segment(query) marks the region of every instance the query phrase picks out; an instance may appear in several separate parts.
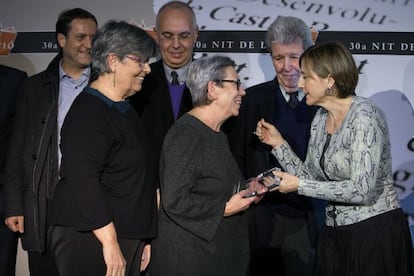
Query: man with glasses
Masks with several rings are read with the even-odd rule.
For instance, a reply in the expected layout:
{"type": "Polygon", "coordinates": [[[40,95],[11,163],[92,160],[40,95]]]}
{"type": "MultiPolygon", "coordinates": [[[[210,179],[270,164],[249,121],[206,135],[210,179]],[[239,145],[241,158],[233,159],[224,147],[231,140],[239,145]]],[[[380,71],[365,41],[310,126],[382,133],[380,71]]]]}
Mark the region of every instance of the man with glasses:
{"type": "Polygon", "coordinates": [[[192,101],[190,93],[185,83],[185,79],[188,67],[192,61],[193,55],[193,47],[198,35],[198,28],[195,15],[192,9],[186,3],[178,1],[172,1],[163,5],[160,9],[157,15],[155,28],[156,34],[156,39],[159,45],[161,59],[151,64],[151,73],[146,76],[141,91],[130,98],[132,104],[140,115],[151,139],[154,155],[157,161],[159,160],[162,143],[166,134],[169,129],[178,118],[192,108],[192,101]]]}

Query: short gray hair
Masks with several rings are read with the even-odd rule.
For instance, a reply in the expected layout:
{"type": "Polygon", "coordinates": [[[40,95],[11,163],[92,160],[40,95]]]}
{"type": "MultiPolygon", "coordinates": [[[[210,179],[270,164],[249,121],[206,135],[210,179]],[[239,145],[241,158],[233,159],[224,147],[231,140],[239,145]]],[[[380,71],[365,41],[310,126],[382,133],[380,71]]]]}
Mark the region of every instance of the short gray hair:
{"type": "Polygon", "coordinates": [[[187,85],[191,93],[193,104],[195,106],[199,106],[206,105],[210,104],[207,94],[208,84],[211,81],[223,80],[226,76],[226,67],[236,67],[234,60],[229,57],[221,55],[214,55],[200,58],[192,62],[188,70],[186,81],[186,85],[187,85]]]}
{"type": "Polygon", "coordinates": [[[130,54],[137,55],[141,60],[145,61],[157,54],[157,47],[155,42],[146,31],[138,27],[123,21],[118,21],[110,20],[98,30],[93,39],[91,51],[92,67],[91,82],[97,79],[99,75],[112,72],[107,63],[107,58],[110,53],[115,54],[121,61],[126,55],[130,54]]]}
{"type": "Polygon", "coordinates": [[[290,44],[295,42],[298,38],[301,39],[303,46],[303,50],[304,50],[313,45],[310,28],[304,21],[299,18],[290,16],[278,16],[269,27],[267,31],[265,39],[266,45],[270,52],[272,43],[273,42],[283,44],[290,44]]]}

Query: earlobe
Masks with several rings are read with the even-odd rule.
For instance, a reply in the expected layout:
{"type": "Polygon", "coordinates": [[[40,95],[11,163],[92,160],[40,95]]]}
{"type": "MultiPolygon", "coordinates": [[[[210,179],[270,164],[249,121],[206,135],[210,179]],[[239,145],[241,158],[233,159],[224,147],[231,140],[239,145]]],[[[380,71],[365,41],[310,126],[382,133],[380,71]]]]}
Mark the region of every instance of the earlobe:
{"type": "Polygon", "coordinates": [[[194,32],[194,40],[196,43],[198,36],[199,30],[198,25],[196,29],[194,32]]]}
{"type": "Polygon", "coordinates": [[[335,82],[335,80],[331,74],[329,74],[327,78],[328,80],[328,86],[330,89],[334,86],[335,82]]]}
{"type": "Polygon", "coordinates": [[[118,59],[116,55],[112,53],[110,53],[107,57],[107,59],[108,67],[111,68],[111,71],[114,72],[116,71],[116,67],[117,65],[118,59]]]}
{"type": "Polygon", "coordinates": [[[212,101],[217,98],[216,91],[216,83],[213,81],[209,81],[207,87],[207,95],[208,99],[212,101]]]}
{"type": "Polygon", "coordinates": [[[57,36],[57,42],[62,49],[64,47],[66,42],[66,38],[65,35],[61,34],[63,33],[58,33],[57,36]]]}

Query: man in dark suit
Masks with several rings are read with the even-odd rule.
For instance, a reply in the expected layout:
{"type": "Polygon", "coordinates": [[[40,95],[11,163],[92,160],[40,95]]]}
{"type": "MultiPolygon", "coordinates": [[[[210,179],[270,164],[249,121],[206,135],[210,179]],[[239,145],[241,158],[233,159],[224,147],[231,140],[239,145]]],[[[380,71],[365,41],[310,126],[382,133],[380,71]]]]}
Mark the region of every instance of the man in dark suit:
{"type": "Polygon", "coordinates": [[[153,149],[154,157],[159,161],[162,144],[165,136],[169,129],[180,116],[188,111],[192,108],[192,101],[190,93],[185,83],[186,74],[193,57],[193,47],[198,35],[198,28],[195,15],[192,9],[185,3],[178,1],[172,1],[163,5],[157,14],[155,30],[161,56],[161,59],[151,64],[151,73],[146,76],[143,82],[142,88],[140,92],[131,97],[131,103],[140,115],[151,140],[153,149]]]}
{"type": "Polygon", "coordinates": [[[17,94],[20,87],[23,82],[28,76],[26,72],[0,64],[0,145],[0,216],[1,220],[0,227],[0,275],[11,276],[15,276],[15,270],[18,238],[18,234],[9,230],[7,226],[3,223],[4,219],[4,209],[5,195],[3,189],[5,165],[9,142],[11,129],[13,123],[17,94]]]}
{"type": "MultiPolygon", "coordinates": [[[[226,127],[232,129],[229,134],[232,151],[245,177],[249,178],[275,166],[281,167],[270,152],[271,148],[259,141],[254,133],[258,121],[263,118],[277,127],[296,153],[301,159],[305,158],[309,135],[310,124],[317,109],[306,105],[304,92],[298,89],[298,82],[301,75],[299,64],[299,58],[303,51],[313,44],[309,27],[300,18],[279,16],[269,27],[266,36],[266,43],[270,52],[276,75],[274,79],[246,89],[246,95],[243,99],[239,117],[235,118],[226,127]]],[[[308,199],[295,193],[285,194],[274,192],[265,196],[262,200],[254,209],[251,236],[252,254],[251,275],[266,275],[266,271],[272,271],[272,275],[305,276],[311,274],[313,262],[313,250],[317,227],[313,203],[308,199]]]]}
{"type": "Polygon", "coordinates": [[[7,158],[5,184],[6,197],[5,220],[10,230],[21,233],[22,248],[28,251],[30,276],[59,275],[53,258],[47,243],[47,218],[48,200],[53,196],[54,188],[58,181],[58,175],[60,163],[60,130],[67,112],[76,97],[88,83],[89,79],[91,58],[90,53],[92,39],[97,29],[97,19],[89,12],[80,8],[75,8],[62,11],[56,23],[56,39],[61,51],[44,71],[30,77],[24,82],[19,99],[16,106],[16,118],[13,129],[7,158]]]}

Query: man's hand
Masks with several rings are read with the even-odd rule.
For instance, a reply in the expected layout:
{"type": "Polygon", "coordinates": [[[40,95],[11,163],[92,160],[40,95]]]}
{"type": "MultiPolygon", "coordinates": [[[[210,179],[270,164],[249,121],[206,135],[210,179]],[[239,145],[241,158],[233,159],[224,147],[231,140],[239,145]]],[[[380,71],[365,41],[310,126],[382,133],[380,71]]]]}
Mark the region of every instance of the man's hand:
{"type": "Polygon", "coordinates": [[[10,216],[12,217],[8,217],[5,219],[5,223],[11,231],[15,232],[24,233],[24,216],[10,216]]]}

